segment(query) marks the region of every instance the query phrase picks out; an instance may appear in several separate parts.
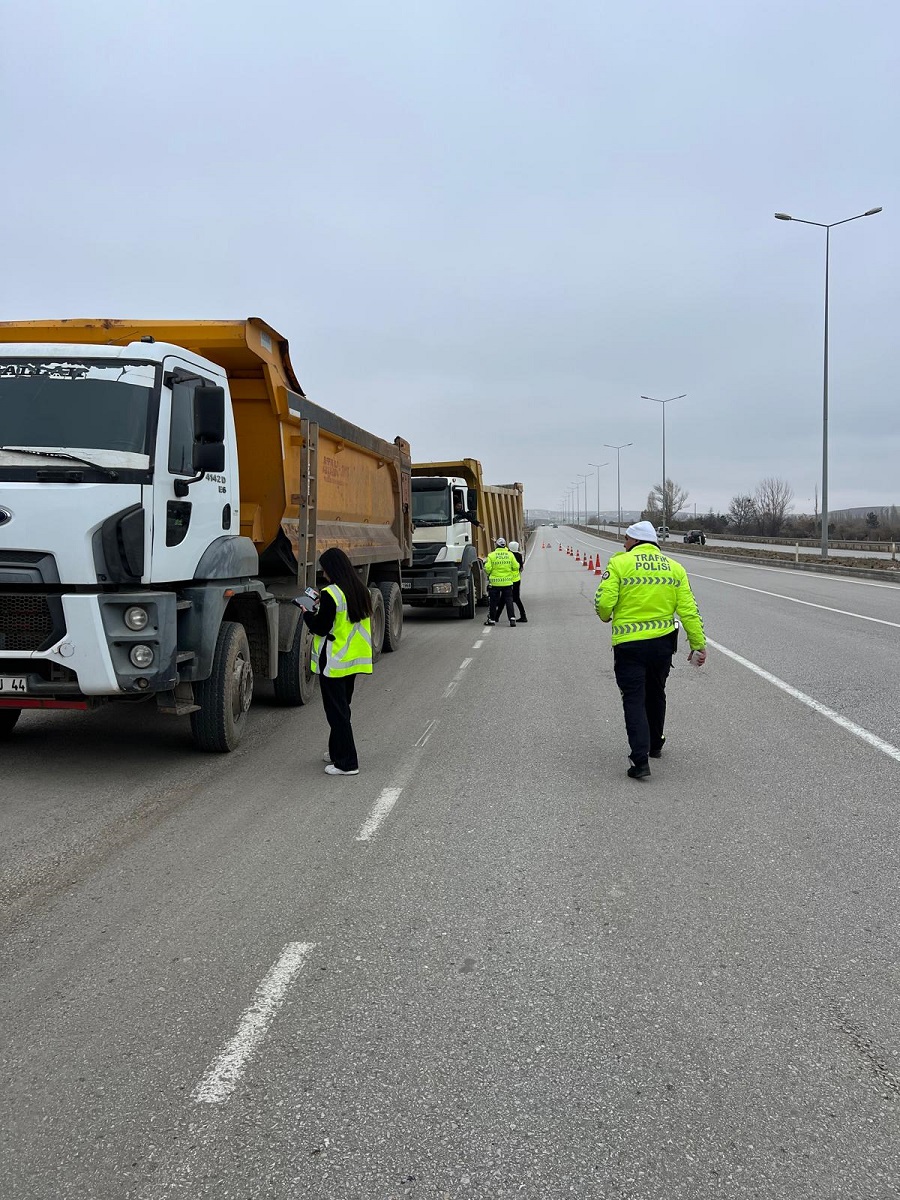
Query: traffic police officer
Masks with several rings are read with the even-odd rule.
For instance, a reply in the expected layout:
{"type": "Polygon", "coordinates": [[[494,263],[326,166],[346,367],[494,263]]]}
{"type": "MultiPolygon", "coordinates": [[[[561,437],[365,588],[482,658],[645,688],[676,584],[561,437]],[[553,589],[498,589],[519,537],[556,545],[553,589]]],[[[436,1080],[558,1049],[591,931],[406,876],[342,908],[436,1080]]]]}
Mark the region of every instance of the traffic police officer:
{"type": "Polygon", "coordinates": [[[648,757],[660,757],[665,738],[666,684],[676,646],[677,634],[676,614],[681,619],[690,644],[689,660],[701,667],[706,659],[706,640],[702,622],[684,567],[660,553],[656,531],[650,521],[640,521],[627,528],[623,552],[610,557],[595,596],[595,609],[602,622],[612,622],[612,640],[616,681],[621,691],[632,766],[628,770],[629,777],[641,780],[650,778],[648,757]]]}
{"type": "Polygon", "coordinates": [[[513,584],[521,579],[518,563],[514,555],[507,547],[506,539],[499,537],[495,543],[495,549],[485,558],[484,567],[490,583],[490,603],[489,616],[484,625],[493,625],[497,623],[501,607],[505,605],[510,627],[516,627],[516,622],[513,610],[513,584]]]}
{"type": "Polygon", "coordinates": [[[524,568],[524,557],[520,549],[520,544],[516,541],[511,541],[508,546],[509,549],[513,554],[518,565],[520,579],[513,583],[512,592],[512,601],[517,613],[517,617],[518,623],[527,623],[527,616],[522,602],[520,593],[521,573],[524,568]]]}

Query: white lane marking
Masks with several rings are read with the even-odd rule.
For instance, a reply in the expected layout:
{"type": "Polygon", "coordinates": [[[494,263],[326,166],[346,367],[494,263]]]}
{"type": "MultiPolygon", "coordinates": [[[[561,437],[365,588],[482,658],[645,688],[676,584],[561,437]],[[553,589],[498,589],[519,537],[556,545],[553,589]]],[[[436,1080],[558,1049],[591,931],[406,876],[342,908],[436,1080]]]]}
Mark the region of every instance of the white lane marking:
{"type": "Polygon", "coordinates": [[[846,615],[867,621],[883,624],[900,629],[900,623],[873,617],[804,600],[779,593],[775,593],[765,590],[700,574],[692,571],[689,577],[704,579],[720,583],[726,586],[730,586],[785,600],[794,603],[820,609],[841,615],[846,615]]]}
{"type": "Polygon", "coordinates": [[[437,723],[437,719],[432,719],[427,725],[423,733],[415,743],[415,748],[422,748],[426,743],[437,723]]]}
{"type": "Polygon", "coordinates": [[[193,1091],[192,1098],[196,1103],[222,1103],[231,1095],[249,1058],[260,1044],[273,1018],[283,1002],[290,984],[302,968],[315,943],[295,942],[286,945],[279,958],[258,986],[253,1000],[241,1018],[235,1035],[224,1047],[193,1091]]]}
{"type": "Polygon", "coordinates": [[[472,649],[475,650],[480,649],[483,644],[483,638],[479,638],[473,645],[472,649]]]}
{"type": "Polygon", "coordinates": [[[402,792],[403,787],[388,787],[383,789],[355,839],[361,842],[371,841],[386,818],[392,810],[402,792]]]}
{"type": "Polygon", "coordinates": [[[473,660],[471,657],[467,657],[461,664],[459,670],[461,672],[465,670],[471,664],[473,660]]]}
{"type": "Polygon", "coordinates": [[[711,639],[707,639],[708,644],[807,706],[894,760],[900,763],[900,748],[891,744],[782,680],[749,660],[711,639]]]}
{"type": "Polygon", "coordinates": [[[457,689],[459,685],[459,679],[455,679],[448,684],[443,693],[443,699],[448,699],[457,689]]]}

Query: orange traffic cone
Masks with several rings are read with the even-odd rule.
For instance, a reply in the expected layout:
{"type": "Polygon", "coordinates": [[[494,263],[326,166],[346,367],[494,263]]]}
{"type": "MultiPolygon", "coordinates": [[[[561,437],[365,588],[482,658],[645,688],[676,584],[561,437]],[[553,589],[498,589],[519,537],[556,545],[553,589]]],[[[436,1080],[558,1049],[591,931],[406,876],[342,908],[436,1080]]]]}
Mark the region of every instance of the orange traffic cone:
{"type": "Polygon", "coordinates": [[[560,544],[559,543],[558,550],[561,552],[563,549],[562,545],[560,544]]]}
{"type": "Polygon", "coordinates": [[[588,570],[593,572],[594,568],[593,556],[587,561],[588,570]]]}
{"type": "Polygon", "coordinates": [[[576,558],[576,562],[580,562],[581,560],[580,555],[580,551],[579,549],[576,553],[575,558],[576,558]]]}
{"type": "Polygon", "coordinates": [[[601,561],[598,554],[596,561],[594,573],[596,575],[602,575],[603,571],[601,561]]]}

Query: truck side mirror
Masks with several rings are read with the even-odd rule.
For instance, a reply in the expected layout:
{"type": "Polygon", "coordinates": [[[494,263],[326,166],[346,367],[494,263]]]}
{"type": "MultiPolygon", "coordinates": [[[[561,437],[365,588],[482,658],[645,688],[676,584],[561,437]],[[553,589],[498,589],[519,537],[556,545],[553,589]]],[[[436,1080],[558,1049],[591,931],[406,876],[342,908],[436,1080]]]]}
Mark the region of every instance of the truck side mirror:
{"type": "Polygon", "coordinates": [[[195,442],[225,442],[225,392],[222,386],[198,385],[193,392],[193,421],[195,442]]]}
{"type": "Polygon", "coordinates": [[[225,465],[225,446],[223,441],[218,442],[195,442],[193,448],[192,461],[195,472],[199,475],[206,472],[216,473],[223,472],[225,465]]]}
{"type": "Polygon", "coordinates": [[[193,402],[194,443],[192,457],[194,469],[196,473],[221,472],[225,466],[225,389],[221,386],[198,385],[194,390],[193,402]]]}

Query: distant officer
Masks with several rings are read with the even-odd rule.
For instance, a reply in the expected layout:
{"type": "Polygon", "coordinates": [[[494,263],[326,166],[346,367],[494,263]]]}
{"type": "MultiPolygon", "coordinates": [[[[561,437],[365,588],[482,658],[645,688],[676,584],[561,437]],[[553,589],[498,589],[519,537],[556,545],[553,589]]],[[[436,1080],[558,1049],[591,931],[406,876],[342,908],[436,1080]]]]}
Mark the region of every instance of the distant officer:
{"type": "Polygon", "coordinates": [[[508,548],[504,538],[500,537],[495,540],[495,548],[485,559],[484,565],[490,586],[490,603],[489,616],[484,625],[496,625],[501,608],[505,606],[510,627],[516,627],[516,622],[513,611],[512,591],[514,583],[520,579],[519,567],[515,557],[508,548]]]}
{"type": "Polygon", "coordinates": [[[691,648],[688,658],[700,667],[706,660],[706,640],[702,622],[684,567],[660,553],[656,531],[650,521],[640,521],[627,528],[623,552],[611,556],[595,596],[595,609],[602,622],[612,622],[615,678],[621,691],[632,765],[627,776],[641,781],[650,777],[648,757],[660,757],[665,738],[666,684],[676,646],[677,635],[676,614],[682,622],[691,648]]]}
{"type": "Polygon", "coordinates": [[[515,557],[519,567],[520,579],[513,583],[512,592],[512,600],[518,614],[517,618],[519,623],[527,623],[527,617],[520,596],[521,575],[524,565],[524,557],[521,552],[518,541],[511,541],[508,547],[515,557]]]}

